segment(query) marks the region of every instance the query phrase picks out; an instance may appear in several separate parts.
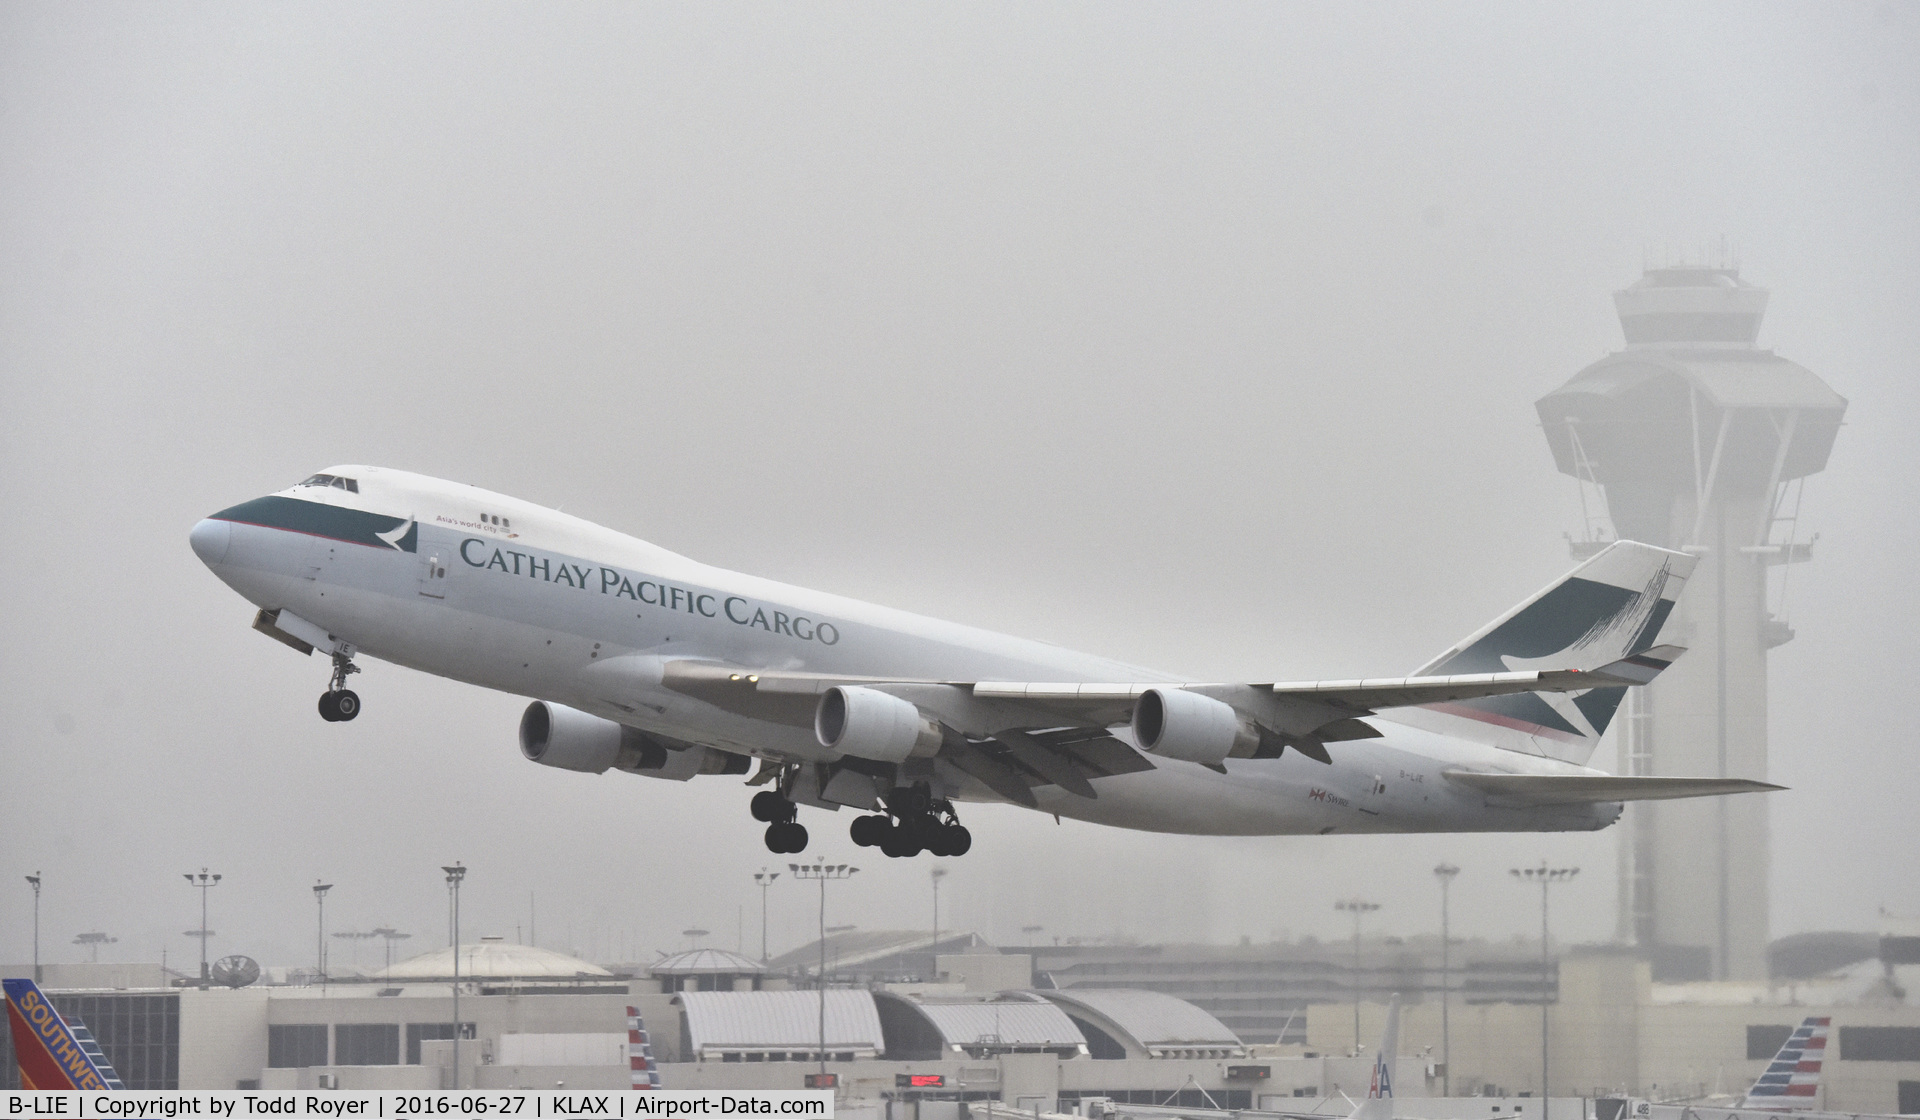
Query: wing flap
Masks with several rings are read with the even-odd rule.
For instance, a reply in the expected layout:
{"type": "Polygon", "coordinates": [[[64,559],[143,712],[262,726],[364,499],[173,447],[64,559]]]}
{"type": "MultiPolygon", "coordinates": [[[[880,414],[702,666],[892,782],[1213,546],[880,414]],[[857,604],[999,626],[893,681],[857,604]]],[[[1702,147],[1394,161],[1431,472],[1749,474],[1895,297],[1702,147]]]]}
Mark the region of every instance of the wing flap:
{"type": "Polygon", "coordinates": [[[1494,796],[1532,804],[1567,804],[1674,799],[1782,790],[1787,787],[1752,780],[1699,777],[1621,776],[1600,774],[1550,775],[1501,774],[1450,770],[1442,772],[1447,780],[1494,796]]]}
{"type": "Polygon", "coordinates": [[[1050,782],[1077,796],[1088,799],[1097,799],[1097,793],[1087,777],[1071,759],[1055,752],[1040,741],[1022,731],[1009,729],[996,734],[994,738],[1008,749],[1014,759],[1050,782]]]}
{"type": "Polygon", "coordinates": [[[978,745],[958,738],[941,751],[940,758],[973,777],[1002,798],[1035,809],[1038,805],[1029,783],[1018,770],[997,758],[978,745]]]}

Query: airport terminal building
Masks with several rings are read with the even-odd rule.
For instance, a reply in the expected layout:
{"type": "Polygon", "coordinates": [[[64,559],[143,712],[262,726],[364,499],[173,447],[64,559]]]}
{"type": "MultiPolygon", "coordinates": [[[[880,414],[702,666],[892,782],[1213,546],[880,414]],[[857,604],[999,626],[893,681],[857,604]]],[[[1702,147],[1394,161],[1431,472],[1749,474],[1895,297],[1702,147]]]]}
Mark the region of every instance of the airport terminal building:
{"type": "MultiPolygon", "coordinates": [[[[998,953],[969,937],[970,953],[929,955],[916,966],[934,979],[911,978],[913,936],[846,964],[893,977],[848,983],[829,969],[824,1014],[817,991],[742,955],[697,949],[630,976],[550,951],[489,941],[462,947],[457,1009],[451,949],[426,954],[354,983],[171,987],[156,967],[49,965],[42,982],[58,1008],[88,1024],[130,1088],[395,1089],[472,1088],[630,1088],[628,1007],[639,1009],[664,1088],[798,1088],[822,1068],[835,1074],[844,1100],[997,1101],[1027,1109],[1063,1109],[1092,1096],[1136,1104],[1301,1110],[1364,1092],[1386,1002],[1361,988],[1357,1048],[1354,1002],[1331,990],[1305,1006],[1302,1030],[1246,1038],[1192,999],[1128,983],[1115,952],[1099,973],[1041,969],[1030,953],[998,953]]],[[[1623,949],[1569,951],[1554,965],[1547,988],[1475,999],[1454,980],[1448,1037],[1442,1038],[1439,991],[1412,982],[1403,999],[1396,1095],[1478,1097],[1476,1116],[1526,1117],[1525,1098],[1538,1099],[1542,1000],[1552,1045],[1553,1097],[1627,1096],[1700,1102],[1745,1090],[1801,1017],[1831,1015],[1835,1040],[1822,1086],[1822,1108],[1853,1112],[1920,1112],[1920,1009],[1906,999],[1920,975],[1901,938],[1882,938],[1883,951],[1812,977],[1765,983],[1652,984],[1648,960],[1623,949]]],[[[1160,978],[1233,976],[1214,952],[1167,945],[1152,957],[1160,978]]],[[[1304,970],[1324,987],[1342,979],[1304,970]]]]}

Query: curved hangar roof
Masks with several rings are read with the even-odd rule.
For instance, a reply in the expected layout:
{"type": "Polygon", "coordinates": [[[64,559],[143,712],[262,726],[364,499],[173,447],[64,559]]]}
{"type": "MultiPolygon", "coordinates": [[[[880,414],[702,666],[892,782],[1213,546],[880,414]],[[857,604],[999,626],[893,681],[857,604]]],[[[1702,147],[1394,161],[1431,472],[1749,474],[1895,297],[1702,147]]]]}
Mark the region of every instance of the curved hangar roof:
{"type": "MultiPolygon", "coordinates": [[[[685,1051],[704,1061],[754,1061],[809,1060],[820,1047],[821,1007],[819,991],[701,992],[682,991],[673,998],[683,1009],[686,1027],[685,1051]]],[[[825,1050],[839,1060],[839,1055],[868,1059],[877,1058],[884,1048],[883,1033],[872,995],[865,990],[826,990],[825,995],[825,1050]]]]}
{"type": "MultiPolygon", "coordinates": [[[[1194,1005],[1162,993],[1141,990],[1075,988],[1037,993],[1061,1006],[1073,1019],[1124,1048],[1126,1057],[1173,1058],[1237,1058],[1246,1056],[1246,1049],[1237,1036],[1212,1015],[1194,1005]]],[[[1101,1056],[1102,1040],[1089,1034],[1088,1043],[1096,1058],[1101,1056]]]]}
{"type": "MultiPolygon", "coordinates": [[[[608,979],[614,975],[608,970],[568,955],[536,947],[487,940],[460,946],[459,977],[463,981],[608,979]]],[[[454,976],[453,948],[449,947],[413,957],[374,974],[377,978],[392,981],[451,981],[454,976]]]]}
{"type": "Polygon", "coordinates": [[[1086,1037],[1060,1007],[1032,993],[1006,992],[989,999],[930,999],[882,991],[873,993],[887,1037],[890,1060],[936,1060],[953,1058],[957,1052],[973,1058],[1016,1052],[1055,1052],[1064,1056],[1086,1052],[1086,1037]]]}

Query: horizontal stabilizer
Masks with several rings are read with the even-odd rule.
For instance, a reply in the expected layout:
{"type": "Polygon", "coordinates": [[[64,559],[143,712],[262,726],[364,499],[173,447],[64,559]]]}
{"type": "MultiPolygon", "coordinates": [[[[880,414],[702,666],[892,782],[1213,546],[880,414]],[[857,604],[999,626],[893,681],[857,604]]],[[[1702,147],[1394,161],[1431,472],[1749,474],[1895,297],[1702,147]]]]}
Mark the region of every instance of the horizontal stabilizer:
{"type": "Polygon", "coordinates": [[[1538,775],[1502,774],[1450,770],[1443,773],[1448,780],[1491,795],[1534,804],[1564,804],[1673,799],[1783,790],[1787,787],[1752,780],[1699,777],[1629,776],[1597,774],[1538,775]]]}

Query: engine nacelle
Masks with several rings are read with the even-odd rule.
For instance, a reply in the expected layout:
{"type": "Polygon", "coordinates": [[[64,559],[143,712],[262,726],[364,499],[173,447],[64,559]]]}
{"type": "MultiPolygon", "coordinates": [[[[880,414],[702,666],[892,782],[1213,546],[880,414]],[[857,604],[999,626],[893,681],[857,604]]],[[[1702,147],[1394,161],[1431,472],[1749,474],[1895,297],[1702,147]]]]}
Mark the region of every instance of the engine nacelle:
{"type": "Polygon", "coordinates": [[[747,756],[702,746],[673,750],[636,729],[557,704],[536,700],[525,710],[518,730],[522,755],[537,763],[578,772],[600,774],[611,768],[645,776],[684,781],[698,774],[746,774],[751,761],[747,756]]]}
{"type": "Polygon", "coordinates": [[[915,754],[931,756],[943,742],[939,725],[923,715],[913,703],[876,689],[853,686],[833,686],[823,694],[816,710],[815,727],[818,743],[838,753],[878,761],[898,763],[915,754]]]}
{"type": "Polygon", "coordinates": [[[1130,724],[1139,747],[1151,753],[1217,767],[1227,758],[1252,756],[1259,743],[1258,733],[1231,705],[1201,694],[1179,689],[1152,688],[1137,699],[1130,724]]]}

